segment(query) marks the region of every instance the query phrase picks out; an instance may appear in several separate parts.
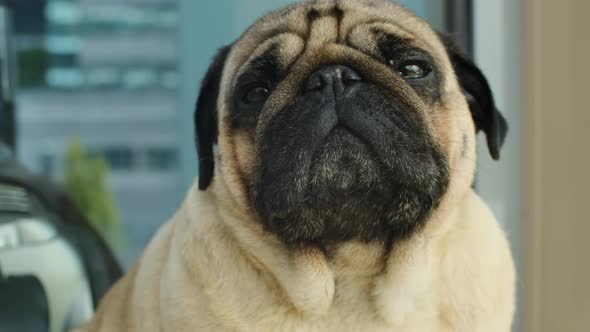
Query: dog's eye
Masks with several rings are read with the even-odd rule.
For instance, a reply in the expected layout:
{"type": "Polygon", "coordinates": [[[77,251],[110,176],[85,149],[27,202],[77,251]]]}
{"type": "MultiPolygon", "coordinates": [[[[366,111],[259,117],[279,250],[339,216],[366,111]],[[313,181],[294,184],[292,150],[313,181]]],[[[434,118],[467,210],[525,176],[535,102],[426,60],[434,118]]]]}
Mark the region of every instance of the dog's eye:
{"type": "Polygon", "coordinates": [[[398,68],[398,73],[405,79],[415,79],[422,78],[428,75],[432,70],[430,66],[426,63],[422,61],[410,61],[401,64],[398,68]]]}
{"type": "Polygon", "coordinates": [[[268,97],[270,92],[268,88],[264,86],[260,85],[256,85],[256,86],[251,87],[247,90],[242,99],[243,104],[255,104],[264,102],[268,97]]]}

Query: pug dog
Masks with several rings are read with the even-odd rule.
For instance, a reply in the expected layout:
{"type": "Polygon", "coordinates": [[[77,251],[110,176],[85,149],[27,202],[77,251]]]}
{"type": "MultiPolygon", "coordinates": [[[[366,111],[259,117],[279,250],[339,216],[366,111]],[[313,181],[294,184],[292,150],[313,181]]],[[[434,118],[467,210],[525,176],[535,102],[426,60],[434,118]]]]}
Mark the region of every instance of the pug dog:
{"type": "Polygon", "coordinates": [[[94,318],[80,332],[155,331],[290,331],[493,332],[510,331],[515,305],[515,270],[507,238],[487,206],[472,189],[476,167],[476,132],[484,132],[491,155],[497,159],[507,131],[506,122],[497,109],[483,73],[445,38],[432,30],[419,16],[387,0],[320,0],[297,3],[263,17],[216,56],[203,81],[195,112],[200,174],[179,210],[158,232],[135,267],[112,288],[101,303],[94,318]]]}

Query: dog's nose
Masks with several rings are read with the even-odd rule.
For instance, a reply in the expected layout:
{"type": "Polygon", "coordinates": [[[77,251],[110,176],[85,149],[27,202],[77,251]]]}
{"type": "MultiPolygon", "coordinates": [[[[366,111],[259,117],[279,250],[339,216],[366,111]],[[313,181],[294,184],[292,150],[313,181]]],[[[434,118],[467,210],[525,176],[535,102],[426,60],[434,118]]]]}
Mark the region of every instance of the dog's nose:
{"type": "Polygon", "coordinates": [[[361,81],[362,77],[354,70],[348,66],[340,65],[331,65],[320,69],[315,72],[309,77],[304,86],[305,88],[305,94],[314,91],[327,91],[325,92],[333,91],[334,95],[338,96],[343,94],[346,88],[357,82],[361,81]]]}

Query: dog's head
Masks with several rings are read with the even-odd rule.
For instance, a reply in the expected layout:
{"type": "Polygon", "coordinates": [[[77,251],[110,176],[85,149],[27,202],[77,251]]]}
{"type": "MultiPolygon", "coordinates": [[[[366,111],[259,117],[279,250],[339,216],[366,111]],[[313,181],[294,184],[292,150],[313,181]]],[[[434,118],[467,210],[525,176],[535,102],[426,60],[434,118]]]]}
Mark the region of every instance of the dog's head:
{"type": "Polygon", "coordinates": [[[486,133],[490,153],[497,159],[506,131],[506,123],[495,107],[490,88],[479,69],[418,17],[402,7],[384,0],[319,0],[296,4],[263,17],[251,27],[233,44],[221,50],[210,67],[202,86],[195,115],[200,165],[199,188],[205,191],[214,177],[223,177],[233,193],[267,229],[288,244],[341,242],[354,239],[368,241],[407,236],[424,224],[446,195],[467,190],[472,182],[475,166],[475,134],[479,129],[486,133]],[[214,144],[219,144],[214,157],[214,144]]]}

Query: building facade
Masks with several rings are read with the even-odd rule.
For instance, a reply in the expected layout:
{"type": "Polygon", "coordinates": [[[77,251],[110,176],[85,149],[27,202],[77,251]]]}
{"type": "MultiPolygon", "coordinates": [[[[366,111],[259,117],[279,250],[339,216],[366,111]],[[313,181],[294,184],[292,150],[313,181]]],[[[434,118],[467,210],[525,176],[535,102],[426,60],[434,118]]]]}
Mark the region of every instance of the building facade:
{"type": "MultiPolygon", "coordinates": [[[[176,1],[171,0],[47,0],[42,11],[46,24],[41,45],[29,41],[39,40],[27,33],[16,37],[20,54],[40,54],[35,63],[43,60],[41,81],[22,86],[17,93],[18,155],[22,163],[32,170],[47,175],[58,181],[63,180],[65,155],[71,141],[78,139],[90,153],[104,156],[110,167],[109,185],[115,197],[128,240],[125,248],[118,253],[124,264],[129,266],[158,227],[169,218],[180,202],[181,197],[178,172],[177,93],[177,25],[178,17],[176,1]]],[[[28,73],[33,77],[39,73],[28,73]]]]}

